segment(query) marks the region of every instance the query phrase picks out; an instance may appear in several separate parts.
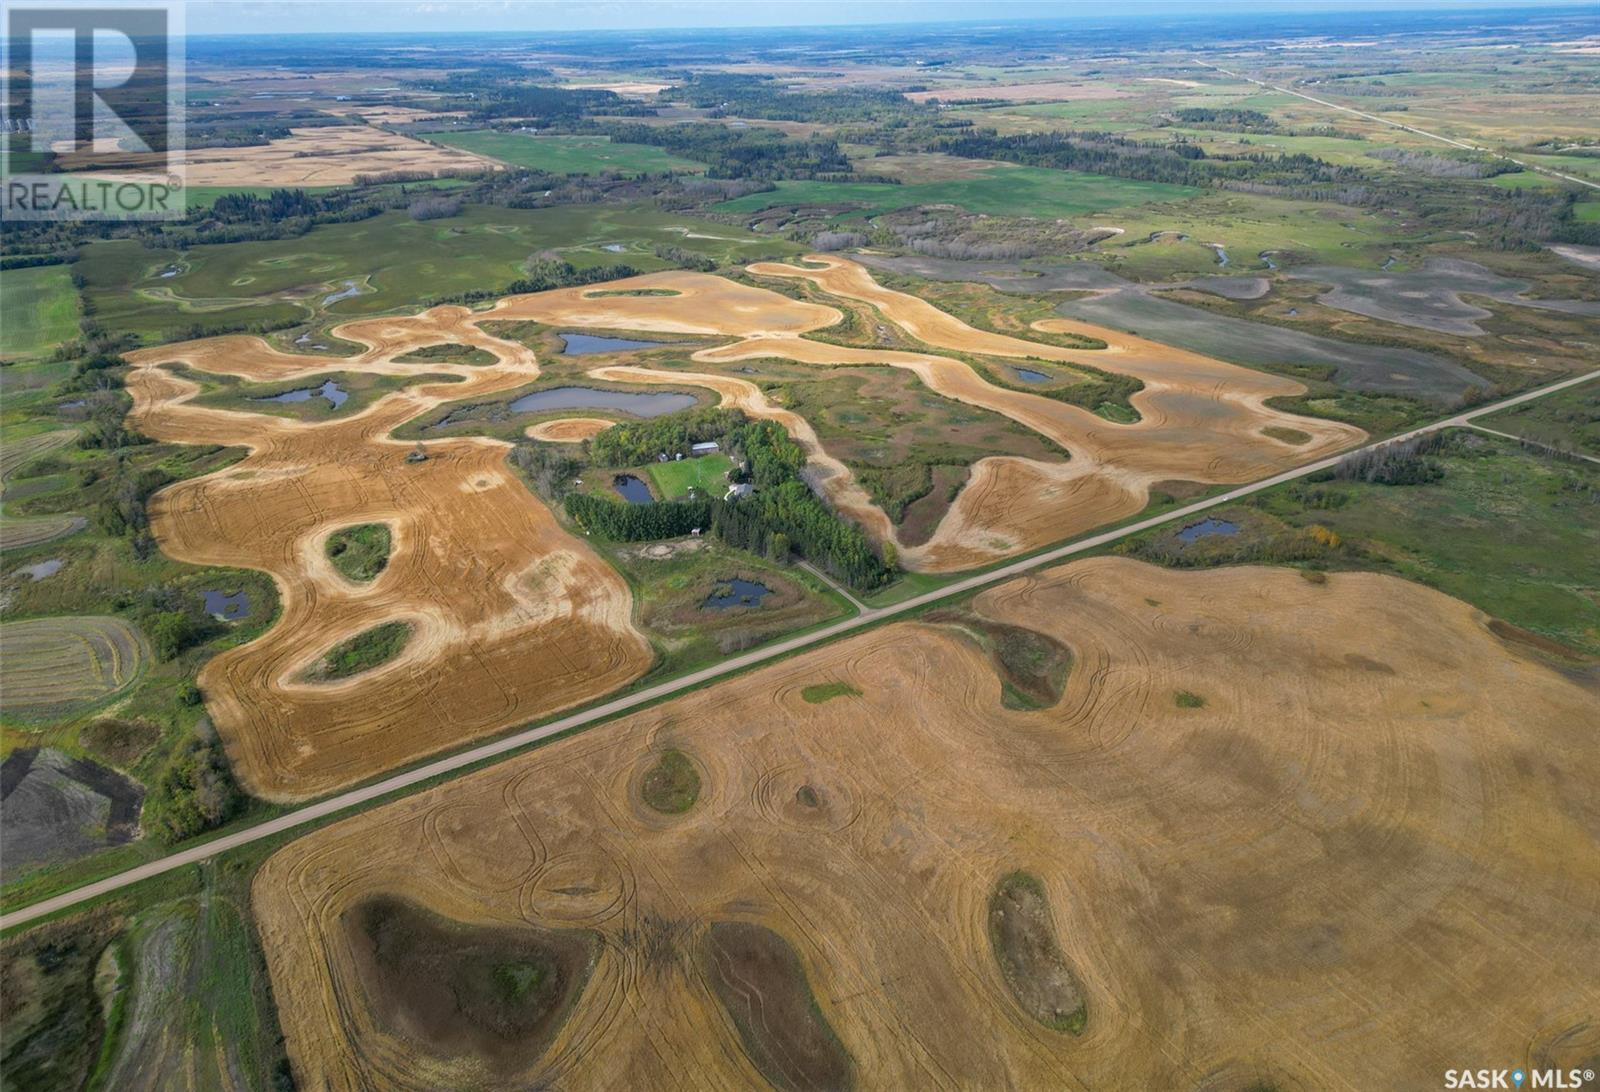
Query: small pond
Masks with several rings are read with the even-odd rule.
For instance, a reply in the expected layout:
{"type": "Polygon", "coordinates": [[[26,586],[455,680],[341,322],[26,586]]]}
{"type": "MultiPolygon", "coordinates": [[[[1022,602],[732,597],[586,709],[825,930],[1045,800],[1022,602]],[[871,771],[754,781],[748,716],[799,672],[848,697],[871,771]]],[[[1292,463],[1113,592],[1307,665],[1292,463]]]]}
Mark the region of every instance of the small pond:
{"type": "Polygon", "coordinates": [[[247,594],[242,591],[230,594],[215,590],[207,590],[202,593],[204,610],[207,614],[228,621],[235,621],[248,617],[250,613],[250,608],[247,594]]]}
{"type": "Polygon", "coordinates": [[[253,400],[276,403],[304,402],[319,396],[327,400],[333,408],[340,408],[349,397],[349,393],[338,386],[337,380],[329,379],[319,387],[297,389],[277,395],[253,400]]]}
{"type": "Polygon", "coordinates": [[[66,564],[63,558],[53,558],[22,567],[18,570],[28,575],[35,582],[55,574],[66,564]]]}
{"type": "Polygon", "coordinates": [[[738,578],[727,581],[719,583],[715,591],[702,604],[703,609],[720,610],[736,607],[759,607],[764,598],[773,592],[762,584],[738,578]]]}
{"type": "Polygon", "coordinates": [[[1013,365],[1013,369],[1024,382],[1037,383],[1049,382],[1052,378],[1049,374],[1033,369],[1013,365]]]}
{"type": "Polygon", "coordinates": [[[1240,530],[1238,523],[1209,517],[1199,522],[1186,526],[1179,531],[1177,536],[1179,540],[1185,543],[1191,543],[1201,538],[1215,536],[1232,536],[1240,530]]]}
{"type": "Polygon", "coordinates": [[[649,504],[654,502],[654,498],[648,487],[642,480],[635,475],[615,475],[612,484],[618,493],[631,504],[649,504]]]}
{"type": "Polygon", "coordinates": [[[620,352],[660,347],[671,343],[666,342],[608,337],[580,333],[562,332],[558,334],[563,340],[563,355],[581,355],[620,352]]]}
{"type": "Polygon", "coordinates": [[[361,294],[361,285],[355,280],[346,280],[342,289],[324,297],[322,305],[327,306],[348,298],[352,298],[361,294]]]}
{"type": "Polygon", "coordinates": [[[577,409],[600,410],[606,409],[622,411],[641,417],[654,417],[691,408],[697,403],[692,395],[679,392],[640,392],[574,387],[551,388],[525,395],[509,403],[509,410],[514,413],[577,409]]]}

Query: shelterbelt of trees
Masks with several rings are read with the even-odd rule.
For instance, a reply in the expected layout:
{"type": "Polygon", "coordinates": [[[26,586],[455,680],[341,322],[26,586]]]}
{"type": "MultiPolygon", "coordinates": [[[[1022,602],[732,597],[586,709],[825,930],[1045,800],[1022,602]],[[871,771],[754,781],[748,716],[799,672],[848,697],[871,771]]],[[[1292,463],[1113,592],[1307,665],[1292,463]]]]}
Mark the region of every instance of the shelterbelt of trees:
{"type": "Polygon", "coordinates": [[[855,588],[866,590],[883,585],[893,577],[897,565],[890,546],[882,557],[860,527],[837,518],[811,491],[800,475],[807,456],[776,422],[750,422],[738,411],[710,410],[669,423],[626,425],[602,432],[590,443],[594,462],[604,465],[630,465],[656,458],[658,451],[679,450],[687,443],[715,439],[741,464],[734,474],[755,486],[751,495],[733,500],[697,495],[684,500],[638,505],[591,494],[571,493],[563,501],[568,516],[589,532],[618,542],[675,537],[706,530],[734,546],[783,560],[795,552],[855,588]]]}

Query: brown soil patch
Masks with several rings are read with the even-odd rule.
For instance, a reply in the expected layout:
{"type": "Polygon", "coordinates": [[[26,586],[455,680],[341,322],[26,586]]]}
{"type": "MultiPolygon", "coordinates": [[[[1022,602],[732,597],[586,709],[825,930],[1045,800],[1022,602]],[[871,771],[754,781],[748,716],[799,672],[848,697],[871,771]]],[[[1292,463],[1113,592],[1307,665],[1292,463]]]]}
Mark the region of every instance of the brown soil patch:
{"type": "MultiPolygon", "coordinates": [[[[185,154],[187,185],[196,186],[327,186],[351,184],[357,175],[397,171],[425,171],[441,175],[495,169],[499,164],[459,149],[447,148],[368,126],[353,125],[293,129],[289,137],[258,146],[191,149],[185,154]]],[[[128,153],[111,160],[96,156],[95,168],[137,169],[166,163],[157,153],[128,153]]],[[[63,170],[73,170],[73,155],[62,157],[63,170]]]]}
{"type": "Polygon", "coordinates": [[[832,1030],[816,1010],[802,964],[791,946],[774,931],[749,922],[718,922],[710,926],[705,943],[705,972],[715,994],[732,1020],[751,1059],[773,1085],[786,1092],[826,1092],[853,1087],[851,1062],[832,1030]]]}
{"type": "Polygon", "coordinates": [[[126,719],[106,717],[94,720],[80,731],[80,743],[114,765],[123,769],[130,768],[152,746],[161,738],[162,730],[160,726],[143,719],[126,719]]]}
{"type": "Polygon", "coordinates": [[[273,799],[304,799],[357,781],[404,762],[538,717],[616,689],[646,670],[652,653],[630,620],[631,595],[619,574],[561,526],[506,465],[507,444],[481,437],[424,441],[425,461],[411,461],[415,445],[390,438],[393,428],[450,400],[491,395],[526,385],[540,375],[532,351],[477,330],[465,308],[442,307],[414,316],[368,319],[340,325],[335,335],[369,348],[354,357],[331,359],[281,353],[255,337],[221,337],[130,353],[131,424],[147,435],[168,441],[247,446],[251,454],[221,472],[175,484],[151,498],[151,528],[168,555],[197,564],[256,568],[273,574],[283,613],[265,636],[210,659],[198,680],[239,777],[253,793],[273,799]],[[171,363],[252,380],[285,380],[340,370],[419,378],[346,418],[312,422],[192,404],[199,387],[162,366],[171,363]],[[385,622],[410,622],[415,633],[400,655],[374,670],[331,684],[308,684],[302,676],[330,647],[385,622]],[[391,526],[391,553],[384,571],[367,584],[345,579],[326,556],[325,539],[339,528],[378,521],[391,526]],[[494,354],[497,364],[398,363],[396,357],[441,342],[467,344],[494,354]],[[460,382],[426,382],[427,372],[460,376],[460,382]]]}
{"type": "Polygon", "coordinates": [[[552,1041],[586,984],[596,951],[594,935],[577,930],[543,930],[526,925],[498,926],[471,925],[444,918],[403,899],[376,897],[352,909],[346,923],[362,977],[363,997],[380,1029],[419,1041],[443,1055],[462,1054],[484,1059],[496,1070],[515,1071],[535,1060],[552,1041]]]}
{"type": "Polygon", "coordinates": [[[783,937],[864,1088],[1199,1088],[1215,1073],[1245,1069],[1282,1088],[1428,1087],[1463,1057],[1534,1057],[1557,1069],[1593,1058],[1600,996],[1592,948],[1600,916],[1595,696],[1535,659],[1510,654],[1471,606],[1388,576],[1336,572],[1319,588],[1280,568],[1174,571],[1100,557],[1004,584],[974,600],[979,615],[1046,634],[1072,648],[1075,664],[1060,703],[1040,711],[1007,710],[987,655],[944,627],[891,625],[789,659],[308,834],[277,852],[259,871],[252,895],[295,1070],[331,1088],[759,1087],[764,1077],[694,958],[704,922],[751,922],[783,937]],[[590,982],[548,1050],[515,1075],[375,1029],[343,915],[376,894],[404,897],[457,920],[597,930],[605,938],[590,982]],[[993,951],[988,920],[996,879],[1023,868],[1045,889],[1059,953],[1075,972],[1090,1017],[1080,1037],[1044,1029],[1017,1004],[993,951]],[[668,738],[705,768],[696,807],[668,822],[631,805],[639,777],[668,738]],[[801,691],[825,679],[852,685],[861,696],[812,704],[801,691]],[[1346,662],[1379,649],[1393,675],[1346,662]],[[1204,693],[1202,709],[1177,709],[1174,691],[1204,693]]]}

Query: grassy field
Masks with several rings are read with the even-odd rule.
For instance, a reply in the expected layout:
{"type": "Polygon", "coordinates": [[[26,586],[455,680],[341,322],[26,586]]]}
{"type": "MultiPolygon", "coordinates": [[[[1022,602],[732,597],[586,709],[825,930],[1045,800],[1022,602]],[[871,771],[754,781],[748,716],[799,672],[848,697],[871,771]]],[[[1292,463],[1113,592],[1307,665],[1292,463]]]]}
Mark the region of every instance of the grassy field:
{"type": "Polygon", "coordinates": [[[60,344],[77,336],[79,312],[78,294],[71,280],[71,266],[62,264],[9,270],[0,275],[4,282],[3,320],[0,324],[0,360],[10,361],[45,355],[51,352],[60,344]]]}
{"type": "Polygon", "coordinates": [[[315,317],[348,317],[415,308],[424,300],[476,289],[495,290],[524,275],[530,259],[547,252],[580,268],[622,263],[647,272],[669,265],[653,253],[657,245],[681,246],[726,262],[798,252],[797,243],[760,237],[733,227],[642,207],[591,206],[522,210],[474,206],[451,218],[419,222],[398,211],[354,223],[328,225],[291,239],[198,246],[183,252],[146,249],[133,239],[91,243],[77,267],[89,278],[86,294],[100,323],[156,342],[180,336],[195,322],[214,327],[262,322],[288,323],[315,317]],[[356,294],[332,299],[352,287],[356,294]]]}
{"type": "Polygon", "coordinates": [[[631,174],[704,171],[704,165],[674,155],[650,145],[615,143],[603,136],[536,136],[524,133],[474,130],[462,132],[428,133],[429,140],[514,165],[561,175],[593,175],[612,172],[631,174]]]}
{"type": "Polygon", "coordinates": [[[1236,508],[1218,509],[1212,516],[1239,525],[1237,534],[1200,537],[1185,545],[1176,537],[1182,528],[1174,525],[1136,537],[1125,552],[1142,559],[1185,566],[1294,561],[1316,567],[1372,569],[1404,577],[1464,600],[1509,623],[1590,655],[1600,655],[1600,466],[1528,453],[1512,441],[1463,430],[1450,433],[1446,448],[1430,458],[1443,473],[1426,484],[1390,485],[1351,481],[1298,482],[1266,492],[1236,508]]]}
{"type": "Polygon", "coordinates": [[[1004,165],[997,165],[970,178],[905,184],[798,181],[777,182],[775,191],[751,194],[714,206],[717,212],[752,212],[779,205],[808,204],[849,204],[862,206],[857,215],[870,216],[901,208],[926,204],[956,204],[974,213],[1004,216],[1065,217],[1197,196],[1201,192],[1190,187],[1127,180],[1077,172],[1004,165]]]}
{"type": "Polygon", "coordinates": [[[732,460],[723,454],[712,454],[684,460],[650,464],[647,469],[660,494],[668,500],[686,495],[690,489],[696,487],[711,495],[719,496],[726,491],[726,475],[733,465],[732,460]]]}
{"type": "Polygon", "coordinates": [[[1569,451],[1600,457],[1600,382],[1592,382],[1479,419],[1479,423],[1489,428],[1569,451]]]}

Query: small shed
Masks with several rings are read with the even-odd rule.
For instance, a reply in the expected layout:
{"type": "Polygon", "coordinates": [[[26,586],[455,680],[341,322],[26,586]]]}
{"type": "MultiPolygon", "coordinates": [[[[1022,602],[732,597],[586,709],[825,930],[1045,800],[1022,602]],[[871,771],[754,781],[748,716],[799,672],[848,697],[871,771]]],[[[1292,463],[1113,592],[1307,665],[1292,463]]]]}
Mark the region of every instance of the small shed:
{"type": "Polygon", "coordinates": [[[720,450],[718,442],[713,441],[708,441],[704,442],[691,444],[691,454],[695,456],[705,455],[717,452],[720,450]]]}

